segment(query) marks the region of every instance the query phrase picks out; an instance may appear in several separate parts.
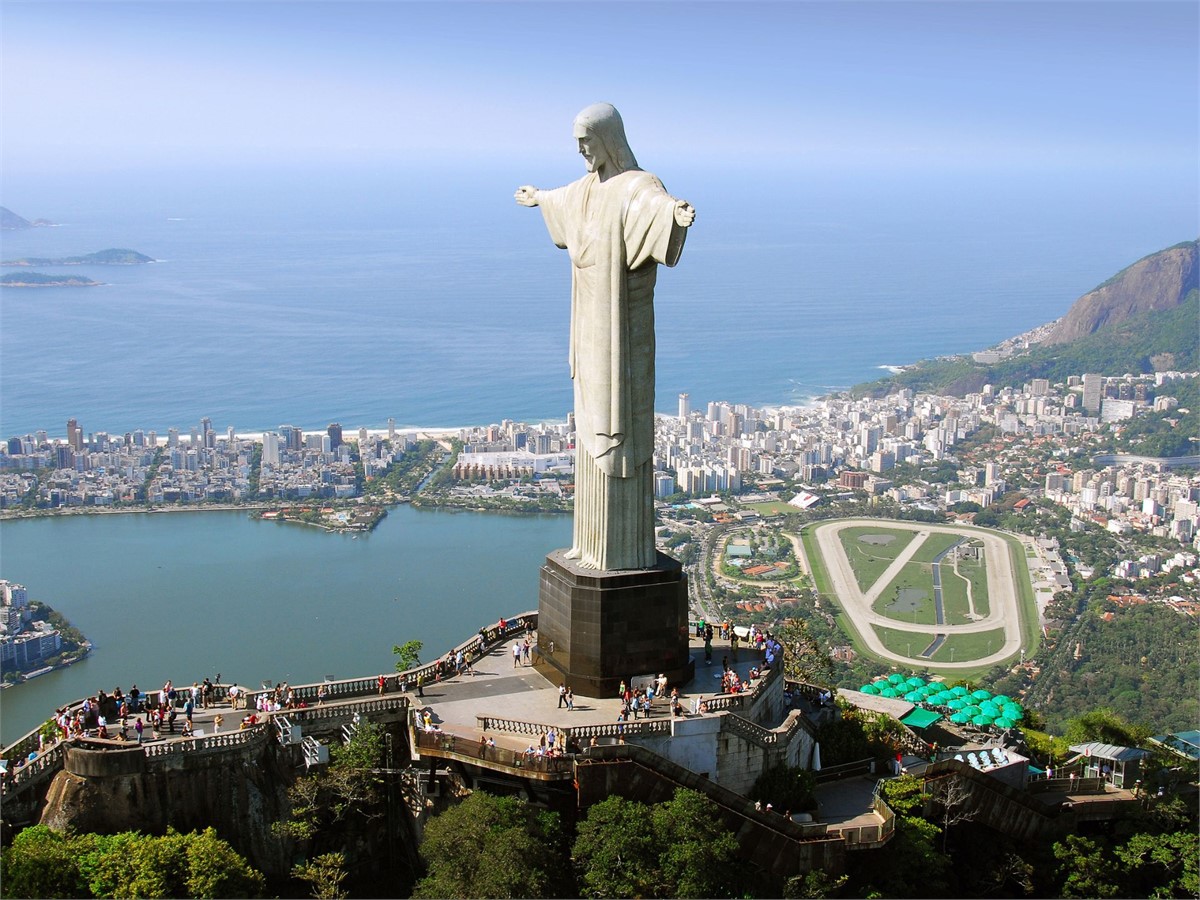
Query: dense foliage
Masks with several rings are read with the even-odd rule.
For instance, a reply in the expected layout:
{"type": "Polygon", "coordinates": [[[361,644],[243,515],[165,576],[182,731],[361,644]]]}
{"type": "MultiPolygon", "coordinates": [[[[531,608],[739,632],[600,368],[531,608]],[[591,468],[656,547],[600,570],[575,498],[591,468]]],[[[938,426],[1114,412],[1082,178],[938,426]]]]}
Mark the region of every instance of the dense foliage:
{"type": "Polygon", "coordinates": [[[429,873],[417,883],[414,898],[475,898],[554,897],[575,896],[565,842],[557,814],[538,809],[514,797],[497,797],[478,791],[428,821],[420,852],[429,873]]]}
{"type": "Polygon", "coordinates": [[[583,894],[589,897],[640,897],[719,898],[740,895],[738,888],[738,845],[735,836],[721,823],[718,806],[698,792],[680,788],[671,801],[649,805],[615,796],[591,807],[579,827],[573,850],[583,894]]]}
{"type": "Polygon", "coordinates": [[[1,858],[4,897],[220,898],[262,896],[264,878],[210,828],[184,835],[170,829],[163,837],[127,832],[111,835],[59,833],[41,825],[22,830],[1,858]]]}
{"type": "Polygon", "coordinates": [[[1042,679],[1054,678],[1054,700],[1041,708],[1052,730],[1059,730],[1067,720],[1099,707],[1110,707],[1125,719],[1162,732],[1193,729],[1200,720],[1200,699],[1197,695],[1197,674],[1200,664],[1195,621],[1157,603],[1120,607],[1105,599],[1084,610],[1070,634],[1064,652],[1056,658],[1057,669],[1043,672],[1042,679]]]}

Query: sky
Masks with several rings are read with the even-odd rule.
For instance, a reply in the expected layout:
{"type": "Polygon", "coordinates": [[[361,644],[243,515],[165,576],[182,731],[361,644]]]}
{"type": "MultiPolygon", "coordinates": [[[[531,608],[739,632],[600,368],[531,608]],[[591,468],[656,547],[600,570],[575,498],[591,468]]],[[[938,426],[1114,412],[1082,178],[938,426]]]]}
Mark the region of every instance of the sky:
{"type": "Polygon", "coordinates": [[[152,165],[298,164],[370,166],[386,160],[509,165],[534,158],[561,159],[575,112],[602,99],[620,108],[637,154],[647,168],[687,162],[749,175],[761,168],[1093,171],[1178,170],[1188,189],[1197,186],[1200,5],[1194,2],[669,2],[257,2],[2,0],[0,12],[0,186],[27,175],[98,172],[152,165]]]}

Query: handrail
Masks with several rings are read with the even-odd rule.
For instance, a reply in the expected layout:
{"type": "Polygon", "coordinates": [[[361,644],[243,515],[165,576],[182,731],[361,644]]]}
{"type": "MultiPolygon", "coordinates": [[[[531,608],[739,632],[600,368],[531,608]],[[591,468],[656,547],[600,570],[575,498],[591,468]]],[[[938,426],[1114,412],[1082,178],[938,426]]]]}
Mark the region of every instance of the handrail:
{"type": "MultiPolygon", "coordinates": [[[[396,684],[415,686],[420,677],[426,687],[456,673],[448,661],[461,650],[468,661],[473,661],[487,654],[500,642],[515,634],[524,633],[531,623],[536,630],[538,618],[538,611],[528,611],[505,619],[505,628],[502,632],[496,624],[480,628],[474,636],[456,645],[436,660],[399,672],[385,673],[384,694],[379,693],[378,675],[288,686],[295,700],[307,703],[310,709],[320,698],[320,691],[324,687],[326,702],[366,696],[386,696],[389,690],[394,691],[396,684]]],[[[247,708],[256,708],[260,698],[274,693],[272,688],[246,691],[247,708]]]]}
{"type": "Polygon", "coordinates": [[[531,754],[497,746],[488,746],[449,732],[438,731],[430,732],[413,728],[414,747],[419,750],[434,751],[440,756],[447,756],[471,764],[491,767],[500,766],[525,773],[555,775],[561,778],[571,777],[574,770],[574,759],[572,755],[554,756],[531,754]]]}
{"type": "Polygon", "coordinates": [[[567,726],[481,715],[476,715],[477,725],[481,730],[540,736],[552,730],[567,740],[597,737],[626,737],[634,735],[669,734],[671,718],[667,716],[655,719],[645,719],[589,725],[567,726]]]}

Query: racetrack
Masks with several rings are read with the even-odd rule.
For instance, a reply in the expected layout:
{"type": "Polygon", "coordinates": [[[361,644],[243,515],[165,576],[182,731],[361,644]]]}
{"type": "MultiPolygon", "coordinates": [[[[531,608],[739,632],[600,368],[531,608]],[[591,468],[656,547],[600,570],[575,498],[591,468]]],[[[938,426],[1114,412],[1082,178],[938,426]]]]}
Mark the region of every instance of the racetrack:
{"type": "Polygon", "coordinates": [[[1000,535],[983,529],[876,519],[854,519],[819,523],[813,530],[836,600],[851,619],[863,642],[874,655],[901,663],[941,669],[974,669],[1002,662],[1020,651],[1022,639],[1020,602],[1008,544],[1000,535]],[[988,562],[986,573],[990,606],[988,615],[967,624],[933,626],[890,618],[875,611],[872,605],[918,551],[928,536],[934,533],[952,534],[982,540],[988,562]],[[952,662],[936,662],[924,657],[910,657],[890,651],[881,641],[873,626],[928,635],[934,633],[949,636],[1003,629],[1004,641],[998,650],[984,657],[952,662]],[[841,541],[841,532],[848,528],[864,526],[915,531],[917,535],[865,592],[861,589],[841,541]]]}

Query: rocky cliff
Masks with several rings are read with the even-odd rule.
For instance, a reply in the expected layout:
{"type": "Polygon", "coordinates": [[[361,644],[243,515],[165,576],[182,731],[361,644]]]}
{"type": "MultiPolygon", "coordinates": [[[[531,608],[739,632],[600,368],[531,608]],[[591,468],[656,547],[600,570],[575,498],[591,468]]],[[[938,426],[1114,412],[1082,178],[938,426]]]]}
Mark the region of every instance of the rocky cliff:
{"type": "Polygon", "coordinates": [[[1079,298],[1042,343],[1049,345],[1066,343],[1094,333],[1106,325],[1114,325],[1140,313],[1173,309],[1182,303],[1189,291],[1197,288],[1200,269],[1197,241],[1189,241],[1152,254],[1129,266],[1100,286],[1079,298]]]}

